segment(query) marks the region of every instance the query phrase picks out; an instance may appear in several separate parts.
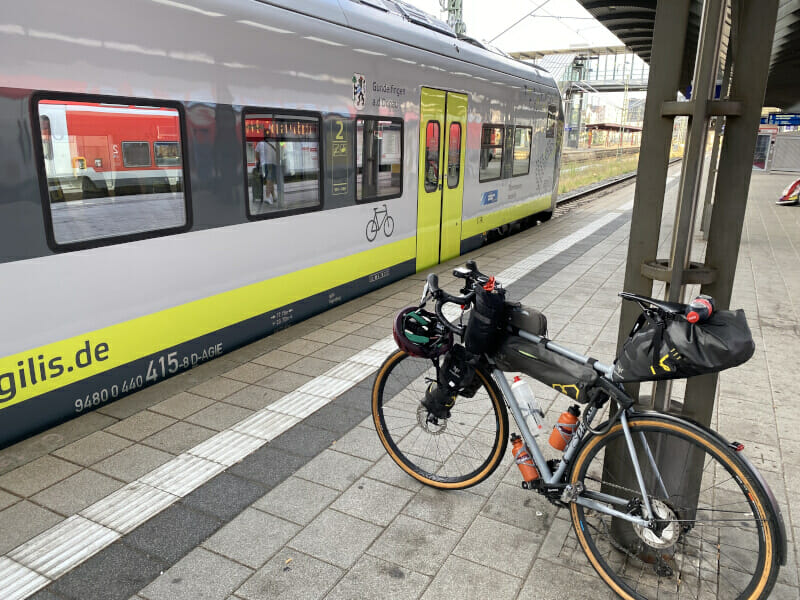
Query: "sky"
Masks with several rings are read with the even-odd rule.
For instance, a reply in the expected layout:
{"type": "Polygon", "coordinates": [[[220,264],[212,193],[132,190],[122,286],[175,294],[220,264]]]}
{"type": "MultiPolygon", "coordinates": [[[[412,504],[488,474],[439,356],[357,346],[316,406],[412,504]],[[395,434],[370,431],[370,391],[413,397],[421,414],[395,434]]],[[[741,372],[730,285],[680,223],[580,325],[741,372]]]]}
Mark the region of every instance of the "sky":
{"type": "MultiPolygon", "coordinates": [[[[481,41],[487,41],[505,52],[563,49],[577,47],[622,45],[620,41],[595,19],[575,0],[463,0],[463,19],[466,25],[466,34],[481,41]]],[[[439,0],[404,0],[409,3],[446,21],[446,15],[441,9],[439,0]]]]}

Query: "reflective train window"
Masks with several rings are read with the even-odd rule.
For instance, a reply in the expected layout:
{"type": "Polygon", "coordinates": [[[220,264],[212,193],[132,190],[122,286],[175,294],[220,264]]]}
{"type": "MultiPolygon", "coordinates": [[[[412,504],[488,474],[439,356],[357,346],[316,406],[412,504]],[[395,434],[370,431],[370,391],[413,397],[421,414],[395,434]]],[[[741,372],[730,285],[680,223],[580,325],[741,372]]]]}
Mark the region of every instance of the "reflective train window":
{"type": "Polygon", "coordinates": [[[163,167],[180,165],[181,161],[181,157],[180,146],[178,142],[153,142],[155,162],[156,166],[163,167]]]}
{"type": "Polygon", "coordinates": [[[458,186],[460,178],[461,131],[461,123],[451,123],[448,139],[447,181],[448,188],[452,189],[458,186]]]}
{"type": "Polygon", "coordinates": [[[356,200],[362,202],[399,197],[402,191],[402,173],[403,129],[402,120],[365,117],[356,120],[356,200]]]}
{"type": "Polygon", "coordinates": [[[558,111],[556,106],[551,104],[552,105],[548,105],[547,121],[546,138],[554,138],[556,130],[556,125],[558,118],[558,111]]]}
{"type": "Polygon", "coordinates": [[[149,143],[145,141],[129,142],[122,141],[122,146],[123,166],[127,168],[142,167],[146,168],[151,166],[150,152],[149,143]]]}
{"type": "Polygon", "coordinates": [[[440,124],[435,121],[429,121],[426,126],[425,163],[424,188],[426,192],[433,192],[437,190],[439,183],[440,143],[440,124]]]}
{"type": "Polygon", "coordinates": [[[481,135],[480,167],[479,172],[479,181],[483,182],[495,180],[500,178],[502,173],[503,151],[503,139],[504,129],[502,126],[488,125],[483,125],[481,135]]]}
{"type": "Polygon", "coordinates": [[[513,176],[524,175],[529,174],[532,137],[532,127],[519,127],[518,125],[515,129],[514,140],[513,163],[513,176]]]}
{"type": "Polygon", "coordinates": [[[184,229],[188,226],[188,211],[184,188],[185,177],[180,137],[181,117],[177,108],[153,105],[93,102],[48,98],[37,101],[38,121],[40,128],[43,181],[46,185],[46,204],[51,242],[60,248],[76,248],[127,240],[184,229]],[[151,150],[159,158],[159,143],[170,158],[165,162],[152,162],[151,150]]]}
{"type": "Polygon", "coordinates": [[[245,153],[247,177],[248,213],[250,217],[273,217],[319,209],[321,205],[319,148],[320,120],[317,115],[293,114],[248,110],[245,115],[245,153]]]}
{"type": "Polygon", "coordinates": [[[44,115],[40,117],[40,129],[42,141],[43,158],[46,160],[51,160],[53,156],[52,145],[52,138],[50,126],[50,121],[48,116],[44,115]]]}

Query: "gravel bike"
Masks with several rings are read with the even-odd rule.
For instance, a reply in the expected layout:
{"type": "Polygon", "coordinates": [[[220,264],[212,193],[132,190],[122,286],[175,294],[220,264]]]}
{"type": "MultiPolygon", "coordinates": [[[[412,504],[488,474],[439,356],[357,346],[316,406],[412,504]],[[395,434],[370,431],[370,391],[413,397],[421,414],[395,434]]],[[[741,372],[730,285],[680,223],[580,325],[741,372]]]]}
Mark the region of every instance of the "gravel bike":
{"type": "MultiPolygon", "coordinates": [[[[510,434],[507,410],[511,412],[539,478],[523,482],[523,487],[539,493],[558,506],[567,507],[579,543],[597,573],[621,598],[767,598],[788,555],[785,528],[777,502],[765,481],[744,456],[741,443],[729,442],[711,429],[674,415],[634,410],[634,400],[614,377],[614,368],[548,340],[542,331],[525,331],[526,318],[504,322],[504,335],[591,373],[593,377],[559,389],[583,405],[583,413],[560,458],[547,460],[527,423],[524,411],[502,369],[502,351],[495,350],[460,361],[451,360],[467,330],[462,321],[466,310],[475,305],[477,292],[491,281],[471,261],[453,273],[465,283],[458,297],[439,288],[437,275],[429,274],[419,306],[400,311],[394,333],[400,347],[380,367],[371,393],[372,415],[381,443],[397,465],[421,483],[440,489],[461,489],[478,484],[494,472],[504,456],[510,434]],[[468,385],[445,385],[442,371],[464,372],[465,366],[473,373],[468,385]],[[432,300],[435,312],[426,312],[425,305],[432,300]]],[[[675,316],[684,306],[628,293],[622,296],[637,302],[652,316],[675,316]]],[[[518,306],[518,313],[528,314],[537,311],[518,306]]]]}

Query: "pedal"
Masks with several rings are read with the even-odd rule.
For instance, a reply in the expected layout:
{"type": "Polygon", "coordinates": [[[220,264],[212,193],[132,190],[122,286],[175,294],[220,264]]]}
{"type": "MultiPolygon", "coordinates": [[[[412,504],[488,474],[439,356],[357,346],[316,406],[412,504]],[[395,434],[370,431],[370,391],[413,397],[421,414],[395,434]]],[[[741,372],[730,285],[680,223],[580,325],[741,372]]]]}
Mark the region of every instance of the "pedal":
{"type": "Polygon", "coordinates": [[[585,488],[582,483],[579,482],[573,485],[571,484],[566,487],[562,493],[560,500],[566,504],[573,502],[575,498],[584,492],[585,488]]]}

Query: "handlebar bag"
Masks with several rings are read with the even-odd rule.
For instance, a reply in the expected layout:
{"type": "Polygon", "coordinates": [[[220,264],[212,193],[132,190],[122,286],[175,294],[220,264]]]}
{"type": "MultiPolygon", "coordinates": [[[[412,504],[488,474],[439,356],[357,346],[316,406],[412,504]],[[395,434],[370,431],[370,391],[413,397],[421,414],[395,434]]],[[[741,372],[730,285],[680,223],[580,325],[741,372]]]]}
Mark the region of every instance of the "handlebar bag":
{"type": "Polygon", "coordinates": [[[629,382],[676,379],[721,371],[745,363],[754,353],[755,346],[743,309],[734,311],[726,310],[715,311],[708,320],[702,323],[690,324],[681,314],[665,318],[640,315],[614,364],[614,381],[629,382]]]}
{"type": "Polygon", "coordinates": [[[475,299],[469,317],[464,337],[464,343],[468,351],[477,355],[494,352],[504,337],[506,313],[505,290],[498,288],[488,291],[477,285],[475,299]]]}
{"type": "Polygon", "coordinates": [[[504,371],[518,371],[526,374],[579,402],[587,402],[587,390],[592,387],[598,378],[598,374],[591,366],[575,362],[546,348],[544,343],[535,343],[511,334],[503,342],[494,357],[497,367],[504,371]]]}

